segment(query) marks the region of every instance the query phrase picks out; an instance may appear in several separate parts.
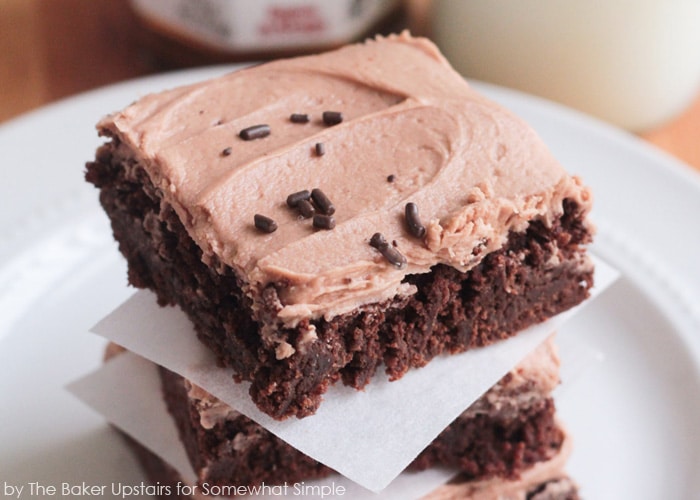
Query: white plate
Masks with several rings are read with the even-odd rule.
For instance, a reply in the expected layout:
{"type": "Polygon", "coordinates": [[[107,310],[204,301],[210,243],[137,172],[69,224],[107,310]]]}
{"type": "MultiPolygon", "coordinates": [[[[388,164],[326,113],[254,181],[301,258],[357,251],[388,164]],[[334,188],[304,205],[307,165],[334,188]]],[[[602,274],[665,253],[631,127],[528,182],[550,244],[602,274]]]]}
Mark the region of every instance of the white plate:
{"type": "MultiPolygon", "coordinates": [[[[588,348],[603,352],[605,359],[580,375],[560,399],[560,413],[575,437],[576,447],[569,468],[588,499],[700,499],[700,284],[700,233],[696,219],[700,212],[700,177],[685,166],[624,133],[549,102],[479,83],[478,88],[531,122],[569,171],[580,174],[594,190],[596,197],[594,216],[599,228],[595,251],[623,271],[623,278],[566,327],[560,337],[577,336],[588,348]]],[[[0,204],[0,401],[0,486],[24,486],[23,498],[29,498],[30,486],[55,486],[59,497],[63,484],[140,485],[143,478],[131,456],[105,422],[66,393],[63,385],[99,365],[103,343],[86,330],[131,292],[126,286],[125,266],[117,252],[94,189],[82,180],[83,163],[92,157],[99,142],[92,125],[105,113],[122,107],[145,93],[223,73],[227,68],[209,68],[143,79],[91,92],[31,113],[0,127],[0,204]]]]}

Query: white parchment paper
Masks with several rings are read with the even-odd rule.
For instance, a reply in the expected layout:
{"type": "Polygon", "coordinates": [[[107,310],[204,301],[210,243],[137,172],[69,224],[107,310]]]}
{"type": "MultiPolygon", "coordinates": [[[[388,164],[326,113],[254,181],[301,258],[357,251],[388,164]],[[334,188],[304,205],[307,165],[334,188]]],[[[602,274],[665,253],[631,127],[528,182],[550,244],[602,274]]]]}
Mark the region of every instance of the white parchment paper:
{"type": "MultiPolygon", "coordinates": [[[[198,341],[191,323],[178,308],[160,308],[150,292],[140,291],[97,324],[92,331],[147,359],[187,378],[261,425],[302,452],[327,465],[358,484],[372,491],[381,491],[454,419],[540,343],[580,309],[581,305],[520,333],[512,338],[494,345],[434,360],[423,368],[409,371],[402,379],[392,382],[378,374],[362,392],[338,385],[330,389],[316,414],[300,420],[294,418],[279,422],[260,412],[248,397],[248,384],[233,384],[231,370],[218,367],[211,352],[198,341]]],[[[617,272],[596,258],[596,282],[591,299],[616,280],[617,272]]]]}

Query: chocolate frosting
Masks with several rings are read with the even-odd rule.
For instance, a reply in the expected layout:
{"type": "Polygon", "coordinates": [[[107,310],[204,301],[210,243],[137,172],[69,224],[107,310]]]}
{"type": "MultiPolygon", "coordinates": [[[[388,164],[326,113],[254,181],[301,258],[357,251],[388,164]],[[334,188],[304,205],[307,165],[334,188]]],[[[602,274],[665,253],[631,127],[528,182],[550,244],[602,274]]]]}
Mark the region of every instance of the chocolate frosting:
{"type": "Polygon", "coordinates": [[[402,282],[406,274],[424,273],[439,262],[467,271],[487,253],[502,247],[510,230],[520,231],[535,217],[548,222],[563,212],[562,200],[569,197],[588,210],[591,195],[578,179],[567,174],[528,125],[508,111],[478,94],[453,70],[431,42],[404,33],[313,56],[277,61],[240,70],[216,79],[144,97],[121,112],[108,116],[97,125],[102,134],[117,137],[140,155],[139,160],[163,196],[163,202],[175,209],[187,230],[201,248],[205,262],[229,266],[240,278],[257,311],[261,309],[263,290],[273,283],[281,300],[276,318],[290,327],[305,318],[332,317],[366,304],[413,293],[414,288],[402,282]],[[335,205],[335,229],[319,229],[284,202],[289,194],[319,187],[335,205]],[[407,264],[400,270],[368,243],[375,232],[381,232],[406,258],[407,264]],[[404,213],[406,202],[415,202],[426,230],[422,239],[411,234],[406,227],[404,213]],[[240,139],[239,131],[258,124],[270,125],[270,136],[252,140],[240,139]],[[264,233],[252,224],[255,213],[272,218],[278,226],[274,232],[264,233]],[[323,111],[342,112],[342,122],[330,126],[322,121],[323,111]],[[290,114],[308,113],[309,123],[293,123],[290,114]],[[323,143],[324,155],[317,154],[316,143],[323,143]]]}

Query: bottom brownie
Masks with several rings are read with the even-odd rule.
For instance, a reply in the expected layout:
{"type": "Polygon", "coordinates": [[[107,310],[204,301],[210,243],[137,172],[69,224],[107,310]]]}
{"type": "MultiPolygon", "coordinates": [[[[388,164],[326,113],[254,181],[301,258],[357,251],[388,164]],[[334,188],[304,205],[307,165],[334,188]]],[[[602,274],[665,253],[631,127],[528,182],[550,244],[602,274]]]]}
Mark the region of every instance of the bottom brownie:
{"type": "MultiPolygon", "coordinates": [[[[565,476],[564,467],[572,445],[556,419],[551,393],[559,382],[559,360],[552,336],[531,353],[447,427],[414,461],[405,473],[435,466],[445,466],[460,474],[455,479],[431,493],[431,500],[458,498],[532,500],[577,500],[576,486],[565,476]]],[[[207,392],[178,375],[162,368],[160,372],[164,398],[176,425],[195,474],[189,483],[163,461],[129,438],[127,439],[156,487],[154,493],[161,498],[192,498],[188,491],[203,491],[200,487],[206,483],[208,488],[252,487],[262,485],[292,484],[333,474],[332,470],[296,450],[207,392]]],[[[106,359],[118,355],[124,350],[113,344],[107,350],[106,359]]]]}
{"type": "MultiPolygon", "coordinates": [[[[459,499],[482,500],[579,500],[577,485],[562,472],[561,463],[567,459],[563,451],[545,463],[538,464],[539,468],[527,471],[517,480],[499,478],[483,481],[466,481],[462,478],[458,477],[427,495],[421,500],[455,500],[459,499]]],[[[178,472],[142,445],[125,434],[121,434],[135,454],[149,480],[154,486],[154,497],[159,499],[200,500],[206,498],[195,486],[185,482],[178,472]]]]}
{"type": "MultiPolygon", "coordinates": [[[[558,453],[564,439],[564,433],[555,421],[555,406],[549,394],[558,381],[558,359],[551,340],[541,346],[457,418],[414,460],[409,469],[420,470],[440,465],[454,468],[469,480],[497,477],[514,479],[535,464],[546,461],[558,453]]],[[[174,419],[199,482],[222,486],[230,484],[249,485],[289,483],[328,475],[333,471],[298,451],[246,417],[180,376],[160,367],[163,390],[168,408],[174,419]]]]}

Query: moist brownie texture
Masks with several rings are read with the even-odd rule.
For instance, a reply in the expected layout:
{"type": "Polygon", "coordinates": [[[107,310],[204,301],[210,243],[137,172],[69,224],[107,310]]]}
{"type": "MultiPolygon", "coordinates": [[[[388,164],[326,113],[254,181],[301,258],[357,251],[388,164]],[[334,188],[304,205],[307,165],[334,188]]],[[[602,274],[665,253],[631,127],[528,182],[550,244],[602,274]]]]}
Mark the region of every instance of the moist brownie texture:
{"type": "MultiPolygon", "coordinates": [[[[461,474],[448,485],[435,492],[441,495],[469,488],[472,493],[483,490],[494,491],[504,488],[533,495],[521,498],[576,498],[551,496],[557,483],[559,492],[565,483],[569,492],[576,492],[562,471],[569,445],[565,433],[554,418],[554,407],[550,394],[558,382],[558,358],[551,339],[525,359],[460,416],[409,466],[409,471],[447,465],[461,474]]],[[[292,483],[330,475],[334,472],[299,452],[247,418],[180,376],[161,368],[161,376],[164,395],[200,484],[224,487],[228,485],[248,486],[292,483]]],[[[164,463],[136,445],[138,456],[154,479],[174,474],[164,463]]]]}
{"type": "Polygon", "coordinates": [[[278,61],[226,75],[215,80],[146,97],[99,123],[99,132],[110,139],[87,167],[86,179],[97,186],[121,251],[128,261],[130,284],[155,291],[161,304],[178,305],[189,315],[202,341],[242,379],[251,381],[251,396],[261,410],[278,419],[313,414],[328,386],[339,381],[359,389],[369,382],[381,364],[393,380],[439,356],[493,343],[582,302],[592,284],[593,268],[584,250],[592,234],[586,218],[591,202],[589,191],[561,168],[532,130],[516,117],[474,92],[428,41],[403,35],[374,40],[317,56],[278,61]],[[290,117],[307,113],[308,121],[290,117]]]}

